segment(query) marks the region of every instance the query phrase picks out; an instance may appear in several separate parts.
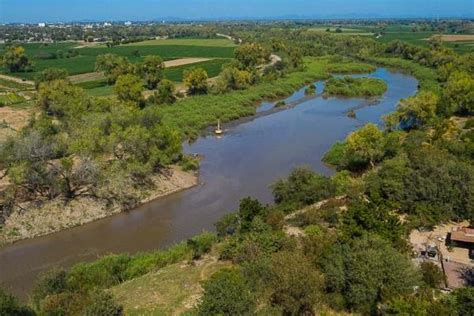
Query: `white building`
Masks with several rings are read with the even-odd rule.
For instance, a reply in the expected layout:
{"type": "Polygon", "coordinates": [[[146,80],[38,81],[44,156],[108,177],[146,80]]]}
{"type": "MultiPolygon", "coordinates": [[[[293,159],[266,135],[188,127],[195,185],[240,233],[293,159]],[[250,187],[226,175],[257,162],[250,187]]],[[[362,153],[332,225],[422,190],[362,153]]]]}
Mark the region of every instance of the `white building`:
{"type": "Polygon", "coordinates": [[[123,24],[126,26],[131,26],[132,24],[132,22],[128,21],[123,24]]]}
{"type": "Polygon", "coordinates": [[[38,23],[38,27],[44,27],[47,25],[44,23],[38,23]]]}

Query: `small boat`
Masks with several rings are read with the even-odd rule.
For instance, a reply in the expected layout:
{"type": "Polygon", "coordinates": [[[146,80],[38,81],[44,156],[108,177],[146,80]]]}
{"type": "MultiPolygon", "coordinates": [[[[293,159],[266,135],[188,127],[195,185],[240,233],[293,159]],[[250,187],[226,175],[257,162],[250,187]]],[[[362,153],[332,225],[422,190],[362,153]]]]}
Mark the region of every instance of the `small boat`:
{"type": "Polygon", "coordinates": [[[218,120],[217,129],[216,127],[215,134],[217,135],[221,135],[223,132],[220,126],[220,120],[218,120]]]}

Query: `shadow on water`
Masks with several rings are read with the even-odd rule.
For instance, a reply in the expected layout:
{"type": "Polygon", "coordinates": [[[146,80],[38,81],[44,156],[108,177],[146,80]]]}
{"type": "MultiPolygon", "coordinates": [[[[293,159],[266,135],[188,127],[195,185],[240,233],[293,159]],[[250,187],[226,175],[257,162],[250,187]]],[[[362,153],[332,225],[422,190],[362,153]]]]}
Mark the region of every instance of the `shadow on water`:
{"type": "MultiPolygon", "coordinates": [[[[297,166],[306,164],[323,174],[329,175],[334,172],[321,162],[321,158],[332,144],[345,138],[348,133],[368,122],[381,123],[381,116],[393,111],[399,100],[412,95],[416,92],[417,82],[413,77],[381,68],[367,76],[384,79],[389,88],[385,95],[377,100],[328,98],[324,99],[320,95],[306,99],[302,88],[284,101],[295,106],[279,111],[272,110],[274,103],[264,102],[258,111],[262,115],[227,129],[221,138],[210,136],[201,138],[191,145],[185,143],[185,152],[198,154],[206,157],[201,161],[200,176],[201,185],[143,205],[132,211],[43,237],[18,242],[0,249],[0,282],[16,294],[24,296],[31,287],[37,274],[57,266],[68,267],[79,261],[90,260],[108,253],[145,251],[167,246],[206,230],[213,230],[213,223],[226,213],[236,208],[240,199],[246,196],[252,196],[271,203],[271,194],[268,185],[286,175],[297,166]],[[356,108],[356,119],[347,118],[346,112],[356,108]]],[[[321,93],[324,82],[317,82],[317,92],[321,93]]]]}

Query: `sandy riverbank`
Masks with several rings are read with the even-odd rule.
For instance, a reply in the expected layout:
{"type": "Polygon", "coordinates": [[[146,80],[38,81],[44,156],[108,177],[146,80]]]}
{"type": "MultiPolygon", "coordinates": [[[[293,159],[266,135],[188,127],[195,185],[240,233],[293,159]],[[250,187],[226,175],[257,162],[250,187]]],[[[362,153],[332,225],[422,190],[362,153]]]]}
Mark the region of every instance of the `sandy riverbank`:
{"type": "MultiPolygon", "coordinates": [[[[21,206],[26,210],[15,209],[8,218],[0,231],[0,245],[26,239],[45,235],[91,222],[125,211],[118,205],[107,206],[105,201],[86,197],[82,197],[72,200],[66,204],[64,200],[60,199],[49,201],[40,206],[36,206],[31,204],[21,206]]],[[[145,203],[194,186],[198,184],[198,177],[196,173],[185,172],[179,167],[173,166],[163,173],[153,177],[154,188],[141,193],[141,204],[145,203]]]]}

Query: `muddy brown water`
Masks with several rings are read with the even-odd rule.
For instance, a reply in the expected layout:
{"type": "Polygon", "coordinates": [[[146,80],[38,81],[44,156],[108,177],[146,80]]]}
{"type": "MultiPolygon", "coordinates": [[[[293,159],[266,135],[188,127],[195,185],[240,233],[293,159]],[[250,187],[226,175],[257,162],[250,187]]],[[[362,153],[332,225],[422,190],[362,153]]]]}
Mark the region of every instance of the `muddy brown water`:
{"type": "MultiPolygon", "coordinates": [[[[389,88],[385,95],[376,100],[314,97],[310,99],[304,98],[304,88],[284,100],[288,103],[303,101],[290,109],[272,112],[273,103],[265,102],[257,109],[261,116],[225,130],[223,137],[208,136],[200,138],[191,145],[185,144],[185,152],[203,155],[200,170],[200,185],[143,205],[134,210],[88,224],[42,237],[17,242],[0,249],[0,281],[4,287],[24,299],[40,273],[55,267],[67,268],[80,261],[89,261],[106,254],[122,252],[134,253],[166,247],[203,231],[213,229],[213,225],[222,215],[237,208],[240,199],[247,196],[255,197],[269,204],[272,200],[269,184],[285,176],[294,168],[301,165],[308,165],[323,174],[329,175],[334,172],[321,162],[321,158],[333,143],[343,139],[353,130],[368,122],[381,123],[381,117],[394,110],[399,100],[416,93],[417,81],[411,76],[381,68],[368,76],[385,80],[389,88]],[[348,118],[346,112],[355,109],[356,119],[348,118]],[[261,115],[266,110],[269,114],[261,115]]],[[[318,93],[322,91],[324,82],[316,82],[318,93]]]]}

